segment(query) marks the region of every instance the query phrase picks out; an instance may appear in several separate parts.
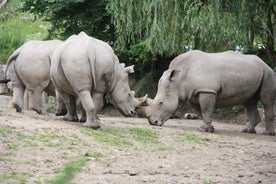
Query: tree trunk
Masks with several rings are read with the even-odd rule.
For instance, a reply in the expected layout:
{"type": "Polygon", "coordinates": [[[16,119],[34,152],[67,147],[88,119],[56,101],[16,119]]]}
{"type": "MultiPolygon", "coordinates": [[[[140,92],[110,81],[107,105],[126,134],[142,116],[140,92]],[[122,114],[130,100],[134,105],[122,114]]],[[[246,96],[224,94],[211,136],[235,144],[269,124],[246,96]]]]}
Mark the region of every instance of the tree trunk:
{"type": "Polygon", "coordinates": [[[273,63],[274,67],[276,66],[276,53],[274,49],[274,32],[272,18],[273,17],[270,11],[268,11],[267,22],[268,27],[270,34],[267,35],[266,49],[266,53],[268,58],[271,63],[273,63]]]}
{"type": "Polygon", "coordinates": [[[3,6],[4,8],[5,3],[6,4],[8,0],[4,0],[0,1],[0,10],[3,6]]]}

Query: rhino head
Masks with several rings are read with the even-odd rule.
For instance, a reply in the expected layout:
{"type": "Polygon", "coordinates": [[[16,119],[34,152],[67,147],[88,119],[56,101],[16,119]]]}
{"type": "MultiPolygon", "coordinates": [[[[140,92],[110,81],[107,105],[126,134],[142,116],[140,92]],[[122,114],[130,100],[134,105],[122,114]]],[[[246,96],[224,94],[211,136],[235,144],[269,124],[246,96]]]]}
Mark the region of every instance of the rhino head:
{"type": "Polygon", "coordinates": [[[170,117],[176,110],[178,105],[178,92],[177,85],[179,73],[180,72],[179,70],[175,70],[170,69],[166,71],[165,71],[159,81],[157,93],[154,99],[147,98],[146,101],[146,106],[142,106],[137,109],[139,117],[147,117],[150,124],[153,125],[162,126],[170,117]]]}
{"type": "Polygon", "coordinates": [[[130,90],[129,84],[128,81],[128,74],[130,73],[134,73],[134,65],[126,67],[125,66],[124,64],[118,64],[115,68],[114,81],[115,84],[110,94],[111,99],[111,103],[125,116],[132,116],[136,115],[136,110],[135,112],[136,107],[145,102],[147,97],[148,96],[146,96],[142,98],[135,98],[135,92],[130,90]]]}

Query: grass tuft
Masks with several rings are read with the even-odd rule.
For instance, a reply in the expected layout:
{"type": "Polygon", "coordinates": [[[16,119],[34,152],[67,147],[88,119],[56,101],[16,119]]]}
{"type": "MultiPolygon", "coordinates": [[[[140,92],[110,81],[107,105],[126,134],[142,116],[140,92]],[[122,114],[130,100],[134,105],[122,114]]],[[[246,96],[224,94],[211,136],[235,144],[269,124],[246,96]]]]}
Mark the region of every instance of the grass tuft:
{"type": "Polygon", "coordinates": [[[55,177],[53,181],[50,183],[55,184],[60,184],[71,183],[72,180],[77,173],[83,168],[87,161],[87,159],[83,157],[81,157],[65,165],[65,167],[61,170],[59,175],[55,177]]]}
{"type": "Polygon", "coordinates": [[[158,139],[158,137],[156,133],[150,129],[144,128],[130,128],[130,132],[132,133],[134,139],[139,142],[146,143],[160,143],[158,139]]]}

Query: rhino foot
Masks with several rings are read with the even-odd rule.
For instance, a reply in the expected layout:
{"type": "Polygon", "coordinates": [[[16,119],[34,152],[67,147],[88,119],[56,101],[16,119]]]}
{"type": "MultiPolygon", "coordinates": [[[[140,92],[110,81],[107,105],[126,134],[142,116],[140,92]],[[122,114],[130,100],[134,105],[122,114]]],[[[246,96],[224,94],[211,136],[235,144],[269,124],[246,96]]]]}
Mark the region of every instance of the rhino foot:
{"type": "Polygon", "coordinates": [[[16,110],[16,112],[20,112],[18,113],[22,112],[22,108],[17,104],[13,104],[16,110]]]}
{"type": "Polygon", "coordinates": [[[209,124],[210,125],[206,125],[200,126],[199,131],[206,132],[208,132],[213,133],[214,131],[214,127],[213,126],[209,124]]]}
{"type": "Polygon", "coordinates": [[[77,115],[72,115],[74,116],[70,115],[68,115],[68,114],[64,116],[63,119],[63,120],[68,121],[78,122],[78,118],[77,115]]]}
{"type": "Polygon", "coordinates": [[[248,128],[248,127],[242,130],[243,133],[251,133],[256,134],[256,130],[253,128],[248,128]]]}
{"type": "Polygon", "coordinates": [[[67,112],[65,111],[58,111],[54,114],[57,116],[62,116],[66,115],[67,112]]]}
{"type": "Polygon", "coordinates": [[[45,114],[46,113],[42,113],[44,112],[40,109],[31,108],[31,110],[33,110],[37,112],[37,113],[41,115],[41,114],[45,114]]]}
{"type": "Polygon", "coordinates": [[[80,119],[80,122],[85,122],[86,120],[86,116],[82,115],[80,119]]]}
{"type": "Polygon", "coordinates": [[[100,123],[98,122],[93,123],[89,122],[87,122],[82,125],[85,127],[91,128],[96,130],[100,128],[100,123]]]}
{"type": "Polygon", "coordinates": [[[263,135],[266,135],[275,136],[275,131],[274,130],[270,131],[271,130],[265,130],[263,133],[263,135]]]}

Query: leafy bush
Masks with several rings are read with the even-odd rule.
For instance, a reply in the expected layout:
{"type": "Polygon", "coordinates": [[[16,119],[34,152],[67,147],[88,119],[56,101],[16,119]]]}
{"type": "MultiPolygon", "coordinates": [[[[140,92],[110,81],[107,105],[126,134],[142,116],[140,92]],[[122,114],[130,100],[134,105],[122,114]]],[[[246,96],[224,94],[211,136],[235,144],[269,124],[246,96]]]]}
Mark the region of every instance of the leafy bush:
{"type": "Polygon", "coordinates": [[[29,40],[42,40],[46,38],[48,33],[46,30],[50,25],[46,23],[39,20],[34,21],[33,15],[25,13],[18,13],[17,7],[18,9],[21,5],[20,1],[16,0],[12,0],[8,2],[5,8],[1,9],[0,14],[0,63],[5,63],[8,58],[13,52],[13,51],[19,47],[25,42],[29,40]]]}

